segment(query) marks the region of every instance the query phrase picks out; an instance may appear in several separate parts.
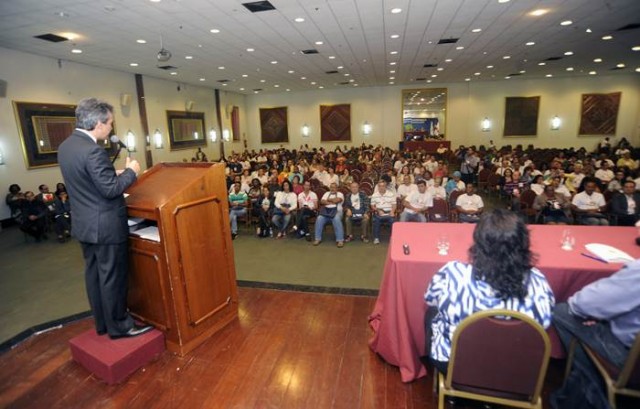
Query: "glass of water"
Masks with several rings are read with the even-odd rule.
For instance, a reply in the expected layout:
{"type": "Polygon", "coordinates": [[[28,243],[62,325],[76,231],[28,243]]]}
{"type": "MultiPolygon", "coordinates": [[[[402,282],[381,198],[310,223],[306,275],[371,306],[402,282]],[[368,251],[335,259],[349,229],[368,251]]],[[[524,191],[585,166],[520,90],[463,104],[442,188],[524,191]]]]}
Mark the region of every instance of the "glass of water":
{"type": "Polygon", "coordinates": [[[562,249],[566,251],[570,251],[574,249],[575,243],[575,238],[572,233],[570,229],[565,229],[562,234],[561,247],[562,249]]]}
{"type": "Polygon", "coordinates": [[[439,256],[440,255],[447,255],[449,250],[450,244],[448,237],[446,235],[442,235],[438,237],[437,246],[439,256]]]}

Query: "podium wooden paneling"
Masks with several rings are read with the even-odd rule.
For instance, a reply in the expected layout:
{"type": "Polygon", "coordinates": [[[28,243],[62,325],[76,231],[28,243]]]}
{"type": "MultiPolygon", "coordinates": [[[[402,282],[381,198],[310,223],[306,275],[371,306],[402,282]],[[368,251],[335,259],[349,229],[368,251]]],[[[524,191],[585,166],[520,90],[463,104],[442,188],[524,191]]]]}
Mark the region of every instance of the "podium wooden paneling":
{"type": "Polygon", "coordinates": [[[233,250],[230,235],[224,165],[204,163],[162,163],[156,165],[142,175],[127,191],[127,208],[129,216],[144,218],[152,224],[157,223],[160,241],[147,240],[130,233],[129,246],[129,284],[128,305],[133,316],[154,326],[164,332],[168,350],[183,355],[193,349],[237,316],[237,292],[233,250]]]}

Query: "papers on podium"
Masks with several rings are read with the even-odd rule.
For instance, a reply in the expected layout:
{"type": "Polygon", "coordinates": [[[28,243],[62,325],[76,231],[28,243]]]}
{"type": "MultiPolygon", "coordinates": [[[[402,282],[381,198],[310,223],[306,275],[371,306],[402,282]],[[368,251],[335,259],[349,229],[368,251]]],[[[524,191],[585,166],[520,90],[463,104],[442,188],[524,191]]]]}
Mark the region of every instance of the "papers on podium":
{"type": "Polygon", "coordinates": [[[157,226],[149,226],[135,231],[133,234],[138,236],[141,238],[154,241],[156,242],[160,242],[160,240],[159,231],[157,226]]]}
{"type": "Polygon", "coordinates": [[[616,263],[627,263],[633,261],[635,259],[625,252],[614,247],[608,245],[596,243],[590,243],[585,245],[586,249],[596,256],[607,262],[616,263]]]}

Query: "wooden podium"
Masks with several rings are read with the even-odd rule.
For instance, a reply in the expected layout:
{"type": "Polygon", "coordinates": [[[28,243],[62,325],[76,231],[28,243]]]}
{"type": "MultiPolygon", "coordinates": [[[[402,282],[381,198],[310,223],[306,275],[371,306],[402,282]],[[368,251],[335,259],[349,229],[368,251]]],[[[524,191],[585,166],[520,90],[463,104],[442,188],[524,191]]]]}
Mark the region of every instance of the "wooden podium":
{"type": "Polygon", "coordinates": [[[127,205],[129,217],[144,218],[143,226],[157,226],[159,239],[137,237],[135,230],[129,236],[129,282],[128,305],[133,316],[154,326],[164,332],[168,349],[180,355],[186,354],[224,326],[237,317],[238,302],[233,249],[231,242],[224,165],[205,163],[162,163],[156,165],[143,174],[128,190],[127,205]]]}

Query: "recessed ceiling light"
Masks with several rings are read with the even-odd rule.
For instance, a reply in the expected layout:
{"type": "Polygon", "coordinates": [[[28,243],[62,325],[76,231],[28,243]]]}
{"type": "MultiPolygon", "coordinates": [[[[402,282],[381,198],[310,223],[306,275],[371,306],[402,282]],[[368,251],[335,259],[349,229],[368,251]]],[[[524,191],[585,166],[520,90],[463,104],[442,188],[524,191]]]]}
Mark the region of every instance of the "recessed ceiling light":
{"type": "Polygon", "coordinates": [[[537,9],[528,13],[529,15],[537,17],[546,14],[550,10],[546,9],[537,9]]]}
{"type": "Polygon", "coordinates": [[[216,28],[212,29],[211,28],[210,32],[215,34],[220,33],[220,30],[218,29],[214,29],[216,28]]]}
{"type": "Polygon", "coordinates": [[[464,48],[464,46],[458,46],[457,45],[456,50],[463,50],[464,48]]]}
{"type": "Polygon", "coordinates": [[[247,48],[246,51],[249,52],[253,52],[256,50],[253,48],[247,48]]]}
{"type": "Polygon", "coordinates": [[[199,78],[199,81],[203,82],[207,79],[204,78],[199,78]]]}
{"type": "Polygon", "coordinates": [[[602,59],[601,58],[597,58],[593,60],[594,62],[598,63],[602,62],[602,59]]]}
{"type": "Polygon", "coordinates": [[[240,91],[244,91],[246,89],[244,88],[239,88],[240,91]]]}
{"type": "Polygon", "coordinates": [[[74,40],[79,38],[80,37],[77,33],[69,32],[63,32],[65,33],[60,33],[60,36],[65,38],[69,40],[74,40]]]}
{"type": "Polygon", "coordinates": [[[595,71],[591,71],[590,70],[589,75],[595,75],[598,73],[595,71]]]}
{"type": "Polygon", "coordinates": [[[270,64],[276,64],[279,62],[275,60],[274,60],[270,62],[272,63],[270,64]]]}
{"type": "Polygon", "coordinates": [[[354,83],[353,86],[356,87],[360,84],[354,83]]]}
{"type": "Polygon", "coordinates": [[[349,73],[345,73],[344,76],[347,77],[351,75],[349,73]]]}
{"type": "Polygon", "coordinates": [[[432,74],[431,77],[433,78],[435,78],[439,75],[435,74],[432,74]]]}
{"type": "Polygon", "coordinates": [[[394,83],[395,82],[391,81],[390,80],[389,85],[394,85],[394,83]]]}
{"type": "Polygon", "coordinates": [[[398,53],[398,51],[391,51],[390,54],[393,55],[399,54],[398,53]]]}
{"type": "Polygon", "coordinates": [[[316,85],[317,84],[314,80],[313,82],[312,80],[311,85],[316,85]]]}
{"type": "MultiPolygon", "coordinates": [[[[256,90],[255,92],[254,90],[254,94],[258,94],[260,92],[256,90]]],[[[227,84],[222,84],[225,85],[227,84]]]]}
{"type": "Polygon", "coordinates": [[[288,73],[291,74],[295,73],[295,71],[293,70],[289,70],[288,73]]]}
{"type": "Polygon", "coordinates": [[[140,64],[136,63],[130,63],[129,65],[132,67],[136,67],[140,64]]]}
{"type": "Polygon", "coordinates": [[[246,74],[242,74],[243,79],[244,78],[247,78],[249,76],[246,74]]]}
{"type": "Polygon", "coordinates": [[[449,63],[452,62],[452,59],[445,59],[445,62],[449,63]]]}
{"type": "Polygon", "coordinates": [[[624,63],[620,63],[615,66],[618,68],[625,68],[625,64],[624,63]]]}
{"type": "Polygon", "coordinates": [[[572,67],[568,67],[567,66],[566,71],[574,71],[574,68],[572,67]]]}
{"type": "Polygon", "coordinates": [[[560,25],[565,26],[567,26],[572,24],[574,23],[570,20],[565,20],[560,23],[560,25]]]}
{"type": "Polygon", "coordinates": [[[637,72],[640,72],[640,67],[638,67],[634,70],[637,72]]]}
{"type": "Polygon", "coordinates": [[[425,81],[428,83],[432,83],[432,80],[428,79],[430,80],[425,81]]]}
{"type": "Polygon", "coordinates": [[[290,92],[290,88],[289,90],[287,87],[286,92],[290,92]]]}
{"type": "Polygon", "coordinates": [[[480,28],[476,28],[471,30],[473,33],[477,33],[482,31],[482,29],[480,28]]]}
{"type": "Polygon", "coordinates": [[[300,23],[305,21],[305,19],[301,17],[298,17],[294,19],[295,22],[300,23]]]}
{"type": "Polygon", "coordinates": [[[72,49],[71,52],[75,54],[81,54],[82,52],[82,50],[80,49],[72,49]]]}
{"type": "Polygon", "coordinates": [[[531,41],[529,43],[528,41],[525,45],[527,46],[531,46],[535,45],[535,42],[531,41]]]}
{"type": "Polygon", "coordinates": [[[632,47],[632,51],[640,51],[640,45],[632,47]]]}
{"type": "Polygon", "coordinates": [[[470,79],[472,78],[465,78],[465,82],[466,80],[467,82],[472,80],[470,79]]]}
{"type": "Polygon", "coordinates": [[[402,9],[400,8],[394,8],[390,10],[392,14],[397,14],[402,12],[402,9]]]}
{"type": "Polygon", "coordinates": [[[174,71],[175,72],[171,72],[170,75],[174,76],[178,75],[178,73],[174,71]]]}
{"type": "Polygon", "coordinates": [[[390,74],[394,74],[397,72],[394,70],[390,70],[389,72],[390,74]]]}
{"type": "Polygon", "coordinates": [[[315,45],[323,45],[324,44],[323,41],[317,41],[316,40],[315,45]]]}
{"type": "Polygon", "coordinates": [[[487,65],[486,67],[487,69],[491,69],[495,67],[492,65],[487,65]]]}
{"type": "Polygon", "coordinates": [[[511,77],[510,76],[506,76],[503,78],[507,79],[511,79],[511,77]]]}
{"type": "Polygon", "coordinates": [[[592,33],[592,30],[589,28],[588,28],[584,31],[587,33],[592,33]]]}
{"type": "Polygon", "coordinates": [[[479,72],[475,72],[474,75],[477,76],[481,75],[481,73],[479,72]]]}
{"type": "Polygon", "coordinates": [[[521,74],[525,74],[526,72],[526,70],[520,70],[519,73],[521,74]]]}
{"type": "Polygon", "coordinates": [[[345,68],[342,66],[338,66],[337,69],[339,70],[345,68]]]}
{"type": "Polygon", "coordinates": [[[390,79],[388,80],[393,80],[396,78],[392,76],[388,78],[390,79]]]}
{"type": "Polygon", "coordinates": [[[304,76],[299,78],[302,80],[306,80],[306,77],[304,76]]]}
{"type": "Polygon", "coordinates": [[[609,40],[613,39],[613,36],[609,35],[606,35],[602,37],[602,40],[609,40]]]}
{"type": "Polygon", "coordinates": [[[442,71],[445,69],[441,67],[440,67],[436,69],[438,70],[436,71],[442,71]]]}
{"type": "Polygon", "coordinates": [[[351,83],[356,81],[353,79],[349,79],[349,83],[350,81],[351,83]]]}
{"type": "Polygon", "coordinates": [[[566,56],[570,56],[574,54],[572,51],[568,51],[563,54],[566,56]]]}
{"type": "Polygon", "coordinates": [[[499,3],[503,4],[501,3],[506,3],[510,1],[511,0],[498,0],[498,4],[499,3]]]}
{"type": "Polygon", "coordinates": [[[261,79],[260,81],[261,83],[265,83],[267,81],[265,79],[261,79]]]}
{"type": "Polygon", "coordinates": [[[545,77],[549,78],[553,76],[552,74],[546,74],[545,77]]]}
{"type": "Polygon", "coordinates": [[[280,86],[278,84],[274,84],[275,89],[276,88],[279,88],[280,86]]]}
{"type": "Polygon", "coordinates": [[[218,66],[219,71],[220,70],[224,70],[226,68],[223,66],[218,66]]]}
{"type": "Polygon", "coordinates": [[[330,56],[327,58],[331,59],[335,59],[337,57],[333,56],[330,56]]]}
{"type": "Polygon", "coordinates": [[[393,66],[397,64],[396,62],[390,62],[389,65],[393,66]]]}
{"type": "Polygon", "coordinates": [[[508,55],[506,55],[502,57],[504,58],[502,59],[508,59],[512,58],[508,55]]]}
{"type": "Polygon", "coordinates": [[[393,34],[389,37],[392,39],[396,39],[400,37],[398,34],[393,34]]]}
{"type": "Polygon", "coordinates": [[[69,17],[69,14],[63,11],[59,11],[61,12],[56,12],[55,14],[60,17],[65,18],[69,17]]]}
{"type": "Polygon", "coordinates": [[[547,64],[545,62],[541,62],[537,64],[540,66],[544,66],[547,64]]]}
{"type": "Polygon", "coordinates": [[[137,39],[136,42],[140,44],[146,44],[147,42],[146,40],[142,39],[137,39]]]}
{"type": "Polygon", "coordinates": [[[185,59],[189,60],[193,59],[193,56],[189,55],[187,55],[186,57],[185,55],[185,59]]]}
{"type": "Polygon", "coordinates": [[[162,1],[160,0],[150,0],[150,2],[158,3],[162,1]]]}
{"type": "Polygon", "coordinates": [[[317,88],[321,89],[324,89],[324,86],[320,86],[317,88]]]}

